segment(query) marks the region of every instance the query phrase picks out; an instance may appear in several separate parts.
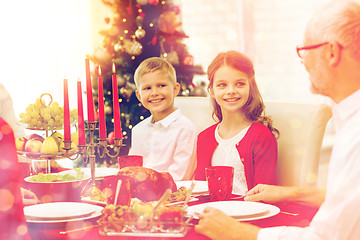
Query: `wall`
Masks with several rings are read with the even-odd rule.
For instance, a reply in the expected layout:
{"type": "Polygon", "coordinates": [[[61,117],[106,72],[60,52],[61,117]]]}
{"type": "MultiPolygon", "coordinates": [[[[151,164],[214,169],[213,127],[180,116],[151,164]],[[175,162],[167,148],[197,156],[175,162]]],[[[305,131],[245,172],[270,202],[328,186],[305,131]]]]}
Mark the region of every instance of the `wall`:
{"type": "MultiPolygon", "coordinates": [[[[217,53],[233,49],[243,52],[253,60],[255,67],[257,81],[264,100],[312,102],[327,102],[328,100],[310,93],[307,74],[296,53],[295,46],[301,44],[304,29],[307,19],[318,6],[327,1],[299,0],[229,0],[225,1],[209,0],[182,0],[182,13],[184,30],[190,37],[187,41],[190,52],[194,55],[196,63],[202,64],[206,68],[217,53]]],[[[207,79],[203,75],[200,79],[207,79]]]]}

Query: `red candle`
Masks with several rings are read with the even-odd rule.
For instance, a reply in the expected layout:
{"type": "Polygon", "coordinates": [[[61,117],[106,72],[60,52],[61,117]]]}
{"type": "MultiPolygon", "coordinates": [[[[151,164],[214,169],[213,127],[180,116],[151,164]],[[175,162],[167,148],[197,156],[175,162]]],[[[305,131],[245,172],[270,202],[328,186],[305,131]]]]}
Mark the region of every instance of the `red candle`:
{"type": "Polygon", "coordinates": [[[77,83],[77,88],[78,106],[78,131],[79,141],[79,145],[84,145],[86,144],[85,135],[85,131],[84,120],[83,111],[82,92],[81,83],[79,80],[77,83]]]}
{"type": "MultiPolygon", "coordinates": [[[[99,98],[98,96],[99,102],[99,135],[100,139],[105,140],[106,138],[106,127],[105,120],[104,103],[103,86],[103,82],[102,77],[99,77],[98,80],[98,90],[99,98]]],[[[101,75],[101,69],[99,65],[99,75],[101,75]]]]}
{"type": "Polygon", "coordinates": [[[120,108],[119,103],[118,92],[117,77],[115,73],[115,66],[113,63],[113,73],[112,78],[113,96],[113,108],[114,126],[114,138],[122,138],[121,128],[120,113],[120,108]]]}
{"type": "Polygon", "coordinates": [[[92,90],[91,76],[90,73],[90,66],[89,59],[87,58],[85,59],[86,67],[86,79],[87,97],[87,103],[88,117],[88,121],[91,122],[95,122],[94,105],[92,90]]]}
{"type": "Polygon", "coordinates": [[[64,79],[64,141],[71,141],[70,123],[70,118],[69,105],[68,88],[68,80],[66,79],[64,79]]]}

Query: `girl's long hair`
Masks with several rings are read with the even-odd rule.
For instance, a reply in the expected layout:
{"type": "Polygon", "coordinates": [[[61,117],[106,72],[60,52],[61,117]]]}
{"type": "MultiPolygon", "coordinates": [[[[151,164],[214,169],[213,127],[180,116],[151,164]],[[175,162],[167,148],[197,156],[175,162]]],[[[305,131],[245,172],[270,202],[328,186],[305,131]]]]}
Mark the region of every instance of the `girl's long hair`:
{"type": "MultiPolygon", "coordinates": [[[[277,137],[279,137],[279,131],[272,126],[272,120],[270,116],[265,116],[264,111],[265,107],[262,98],[255,80],[255,74],[254,67],[252,61],[248,57],[243,54],[236,51],[229,51],[218,54],[209,66],[207,70],[207,73],[209,81],[208,89],[209,93],[213,87],[214,77],[215,73],[220,67],[225,65],[247,74],[249,81],[249,97],[247,101],[243,107],[243,112],[245,113],[245,117],[248,122],[259,122],[268,127],[273,134],[277,137]]],[[[214,98],[210,98],[213,106],[213,116],[214,120],[222,121],[222,114],[221,109],[219,105],[214,98]]]]}

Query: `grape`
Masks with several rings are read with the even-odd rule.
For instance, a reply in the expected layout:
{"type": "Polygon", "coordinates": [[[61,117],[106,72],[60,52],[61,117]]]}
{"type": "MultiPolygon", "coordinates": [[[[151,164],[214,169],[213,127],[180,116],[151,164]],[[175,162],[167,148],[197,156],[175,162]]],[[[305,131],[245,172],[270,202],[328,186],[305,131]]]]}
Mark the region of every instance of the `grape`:
{"type": "MultiPolygon", "coordinates": [[[[35,102],[31,104],[26,108],[26,112],[20,114],[20,122],[24,123],[29,124],[30,127],[35,127],[45,129],[52,129],[63,126],[64,108],[59,106],[59,102],[53,102],[50,106],[46,106],[44,99],[41,104],[40,98],[37,98],[35,102]]],[[[77,118],[77,109],[70,110],[70,120],[72,124],[77,118]]]]}
{"type": "Polygon", "coordinates": [[[57,102],[53,102],[51,105],[51,107],[58,108],[59,108],[59,103],[57,102]]]}
{"type": "Polygon", "coordinates": [[[49,113],[45,113],[47,114],[44,114],[43,119],[48,122],[51,118],[51,115],[49,113]]]}
{"type": "Polygon", "coordinates": [[[40,116],[39,112],[35,110],[32,112],[31,112],[30,116],[33,118],[38,118],[38,116],[40,116]]]}

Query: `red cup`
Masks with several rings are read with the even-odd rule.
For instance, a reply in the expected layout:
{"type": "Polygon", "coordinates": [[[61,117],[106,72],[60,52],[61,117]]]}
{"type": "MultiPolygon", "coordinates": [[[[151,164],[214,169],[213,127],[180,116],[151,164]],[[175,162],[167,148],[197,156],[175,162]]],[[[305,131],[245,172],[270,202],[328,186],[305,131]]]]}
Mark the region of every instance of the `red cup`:
{"type": "Polygon", "coordinates": [[[143,166],[143,157],[140,155],[123,155],[118,157],[119,169],[121,169],[125,167],[132,166],[143,166]]]}
{"type": "Polygon", "coordinates": [[[210,200],[215,201],[219,201],[226,200],[231,198],[233,186],[233,182],[234,168],[229,166],[213,166],[205,169],[206,173],[206,177],[208,184],[210,200]]]}

